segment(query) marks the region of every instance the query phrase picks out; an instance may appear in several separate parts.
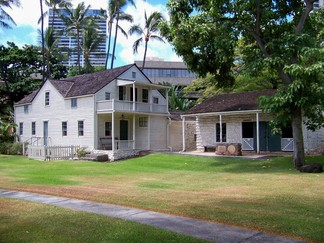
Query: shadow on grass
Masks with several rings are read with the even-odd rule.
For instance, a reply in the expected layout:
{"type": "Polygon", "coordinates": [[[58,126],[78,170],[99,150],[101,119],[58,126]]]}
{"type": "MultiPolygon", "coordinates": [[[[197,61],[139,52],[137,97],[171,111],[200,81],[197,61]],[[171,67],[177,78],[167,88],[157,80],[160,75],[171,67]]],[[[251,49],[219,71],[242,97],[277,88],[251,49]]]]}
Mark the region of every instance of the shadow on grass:
{"type": "MultiPolygon", "coordinates": [[[[217,158],[217,161],[210,164],[210,167],[217,168],[218,171],[236,173],[291,173],[295,174],[300,172],[294,168],[293,162],[291,157],[265,157],[261,159],[260,158],[256,159],[242,158],[217,158]]],[[[311,156],[306,158],[306,163],[321,163],[324,167],[324,156],[311,156]]]]}

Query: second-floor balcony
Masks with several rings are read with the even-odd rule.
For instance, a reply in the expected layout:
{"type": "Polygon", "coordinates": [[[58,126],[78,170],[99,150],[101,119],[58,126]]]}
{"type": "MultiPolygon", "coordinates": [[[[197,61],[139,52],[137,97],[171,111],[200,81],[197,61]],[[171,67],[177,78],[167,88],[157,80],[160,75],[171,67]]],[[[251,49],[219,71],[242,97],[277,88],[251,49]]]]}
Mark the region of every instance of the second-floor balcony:
{"type": "Polygon", "coordinates": [[[138,102],[126,101],[116,100],[111,100],[97,101],[96,107],[97,113],[116,112],[126,112],[145,113],[166,114],[168,113],[168,106],[166,105],[138,102]]]}

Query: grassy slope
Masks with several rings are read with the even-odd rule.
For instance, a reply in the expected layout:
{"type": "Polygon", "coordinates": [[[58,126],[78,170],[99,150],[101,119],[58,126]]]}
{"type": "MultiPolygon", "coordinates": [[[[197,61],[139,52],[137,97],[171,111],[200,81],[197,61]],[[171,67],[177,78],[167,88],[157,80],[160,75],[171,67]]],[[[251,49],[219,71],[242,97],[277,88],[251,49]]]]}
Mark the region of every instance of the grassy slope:
{"type": "MultiPolygon", "coordinates": [[[[265,160],[251,160],[239,158],[217,158],[195,157],[159,154],[148,156],[115,163],[105,164],[89,162],[68,162],[64,161],[48,162],[33,161],[21,157],[7,156],[0,156],[0,176],[5,179],[0,182],[0,187],[24,190],[57,195],[74,197],[96,201],[126,205],[177,214],[230,224],[248,227],[307,238],[316,241],[324,241],[324,196],[322,192],[324,184],[324,174],[302,174],[292,168],[291,158],[276,158],[265,160]]],[[[324,156],[308,158],[309,162],[324,161],[324,156]]]]}
{"type": "Polygon", "coordinates": [[[136,223],[83,212],[76,211],[45,205],[10,199],[4,199],[0,198],[0,215],[1,221],[0,228],[1,242],[187,242],[205,242],[197,239],[172,232],[136,223]]]}

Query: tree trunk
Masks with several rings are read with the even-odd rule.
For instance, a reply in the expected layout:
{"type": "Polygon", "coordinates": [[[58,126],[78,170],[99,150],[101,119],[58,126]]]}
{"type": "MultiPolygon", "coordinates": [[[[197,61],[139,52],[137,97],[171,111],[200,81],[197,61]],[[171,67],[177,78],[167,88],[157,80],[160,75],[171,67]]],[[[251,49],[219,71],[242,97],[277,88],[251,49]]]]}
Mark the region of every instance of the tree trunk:
{"type": "Polygon", "coordinates": [[[111,37],[112,27],[112,23],[113,22],[109,21],[109,27],[108,25],[109,30],[108,39],[108,49],[106,55],[105,65],[105,69],[107,69],[108,61],[110,53],[111,37]]]}
{"type": "Polygon", "coordinates": [[[294,147],[293,158],[293,162],[296,169],[299,169],[304,163],[305,152],[304,147],[303,134],[302,123],[303,125],[302,118],[302,112],[300,108],[294,111],[291,118],[292,120],[292,127],[294,147]]]}
{"type": "Polygon", "coordinates": [[[44,24],[43,7],[43,3],[42,1],[44,0],[40,0],[41,17],[41,34],[42,50],[42,83],[46,82],[45,81],[45,52],[44,54],[45,49],[44,32],[44,24]]]}
{"type": "Polygon", "coordinates": [[[113,48],[112,58],[111,65],[111,69],[113,69],[115,54],[116,44],[117,40],[118,28],[119,21],[120,11],[119,1],[117,1],[117,7],[116,5],[117,11],[116,23],[115,36],[113,48]]]}
{"type": "Polygon", "coordinates": [[[143,72],[145,65],[147,51],[148,41],[145,40],[145,48],[143,60],[142,69],[141,69],[143,72]]]}
{"type": "Polygon", "coordinates": [[[81,52],[80,43],[80,32],[81,31],[77,30],[77,61],[78,69],[78,73],[81,74],[81,70],[80,59],[81,52]]]}

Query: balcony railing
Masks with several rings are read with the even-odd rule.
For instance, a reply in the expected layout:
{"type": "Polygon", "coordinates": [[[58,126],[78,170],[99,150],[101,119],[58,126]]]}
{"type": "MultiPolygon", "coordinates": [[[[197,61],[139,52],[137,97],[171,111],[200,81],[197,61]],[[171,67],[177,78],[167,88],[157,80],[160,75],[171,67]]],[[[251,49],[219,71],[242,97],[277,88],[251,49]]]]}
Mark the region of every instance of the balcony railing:
{"type": "Polygon", "coordinates": [[[145,103],[128,101],[110,100],[106,100],[104,101],[98,101],[97,104],[97,113],[102,113],[114,111],[119,112],[137,112],[142,113],[140,112],[149,113],[160,113],[158,114],[168,113],[167,106],[168,105],[162,105],[150,103],[145,103]]]}

